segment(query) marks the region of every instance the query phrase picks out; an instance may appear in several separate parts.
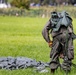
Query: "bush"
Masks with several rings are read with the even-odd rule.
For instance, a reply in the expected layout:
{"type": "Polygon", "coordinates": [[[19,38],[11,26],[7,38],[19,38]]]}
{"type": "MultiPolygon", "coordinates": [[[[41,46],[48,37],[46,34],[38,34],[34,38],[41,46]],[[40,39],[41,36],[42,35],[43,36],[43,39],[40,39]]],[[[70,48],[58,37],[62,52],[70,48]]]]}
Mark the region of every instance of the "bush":
{"type": "Polygon", "coordinates": [[[24,8],[29,9],[30,4],[30,0],[13,0],[11,3],[11,5],[19,8],[24,9],[24,8]]]}
{"type": "Polygon", "coordinates": [[[37,7],[30,8],[30,10],[23,9],[15,8],[1,9],[0,10],[0,15],[4,15],[17,16],[26,16],[29,17],[27,16],[32,17],[42,17],[44,14],[44,17],[50,17],[52,15],[50,13],[55,10],[58,10],[56,11],[60,12],[64,10],[68,12],[71,16],[76,18],[76,7],[72,6],[65,6],[65,8],[64,6],[62,10],[62,7],[43,7],[35,8],[37,7]]]}
{"type": "Polygon", "coordinates": [[[4,15],[11,16],[24,16],[25,12],[25,10],[23,9],[14,8],[11,8],[7,9],[0,9],[0,15],[6,16],[4,15]]]}

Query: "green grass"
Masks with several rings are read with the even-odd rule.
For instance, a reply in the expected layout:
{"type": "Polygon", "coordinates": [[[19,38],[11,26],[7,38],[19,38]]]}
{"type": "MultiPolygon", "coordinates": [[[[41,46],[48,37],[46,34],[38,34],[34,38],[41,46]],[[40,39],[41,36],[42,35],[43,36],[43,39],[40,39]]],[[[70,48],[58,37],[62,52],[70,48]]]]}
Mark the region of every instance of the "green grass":
{"type": "MultiPolygon", "coordinates": [[[[5,57],[10,56],[15,57],[19,56],[28,57],[34,59],[36,59],[38,61],[40,60],[45,62],[49,62],[50,60],[49,56],[50,52],[50,47],[49,49],[48,45],[43,38],[41,33],[44,26],[48,20],[50,18],[36,18],[20,17],[12,17],[8,16],[10,17],[4,16],[5,17],[0,16],[0,57],[4,57],[3,56],[5,57]]],[[[35,72],[34,73],[34,69],[28,68],[29,69],[17,70],[10,71],[8,70],[0,70],[0,75],[50,75],[50,69],[48,68],[49,69],[49,73],[42,74],[35,72]]],[[[60,70],[59,68],[56,73],[56,75],[65,75],[65,73],[61,71],[60,70]]],[[[76,71],[75,73],[76,67],[75,69],[73,66],[72,71],[69,75],[76,75],[76,71]]],[[[76,25],[76,19],[74,19],[73,23],[74,29],[75,34],[76,32],[76,28],[75,23],[76,25]]],[[[76,59],[75,59],[72,61],[75,63],[76,63],[76,59]]],[[[74,46],[76,45],[76,41],[74,41],[74,46]]],[[[76,55],[76,53],[75,51],[75,55],[76,55]]],[[[74,49],[76,50],[76,48],[74,49]]]]}

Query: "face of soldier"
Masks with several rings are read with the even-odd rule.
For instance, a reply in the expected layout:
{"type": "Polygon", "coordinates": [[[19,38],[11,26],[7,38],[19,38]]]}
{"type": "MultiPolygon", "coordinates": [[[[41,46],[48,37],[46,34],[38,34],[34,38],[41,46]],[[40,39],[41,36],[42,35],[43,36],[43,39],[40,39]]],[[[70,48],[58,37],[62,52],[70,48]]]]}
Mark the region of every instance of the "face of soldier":
{"type": "Polygon", "coordinates": [[[52,12],[51,15],[51,17],[54,22],[58,22],[58,17],[59,19],[58,14],[57,12],[52,12]]]}

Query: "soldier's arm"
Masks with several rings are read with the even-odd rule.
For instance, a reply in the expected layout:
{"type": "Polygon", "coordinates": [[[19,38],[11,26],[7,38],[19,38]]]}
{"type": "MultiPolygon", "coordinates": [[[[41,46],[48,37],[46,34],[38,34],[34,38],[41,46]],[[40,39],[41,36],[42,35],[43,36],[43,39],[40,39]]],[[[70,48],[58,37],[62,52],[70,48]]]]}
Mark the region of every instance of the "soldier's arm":
{"type": "Polygon", "coordinates": [[[73,26],[72,22],[70,26],[72,29],[73,32],[73,26]]]}
{"type": "Polygon", "coordinates": [[[49,32],[49,31],[51,28],[51,24],[50,19],[46,24],[42,31],[42,35],[46,41],[46,42],[50,43],[51,39],[50,41],[49,32]]]}

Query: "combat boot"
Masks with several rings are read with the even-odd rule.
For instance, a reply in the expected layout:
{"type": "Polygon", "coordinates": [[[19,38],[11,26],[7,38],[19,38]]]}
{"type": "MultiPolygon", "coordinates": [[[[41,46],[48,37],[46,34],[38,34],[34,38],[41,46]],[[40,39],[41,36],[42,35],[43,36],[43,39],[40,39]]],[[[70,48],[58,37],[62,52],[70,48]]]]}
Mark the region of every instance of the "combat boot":
{"type": "Polygon", "coordinates": [[[51,69],[51,73],[54,74],[55,73],[55,69],[51,69]]]}

